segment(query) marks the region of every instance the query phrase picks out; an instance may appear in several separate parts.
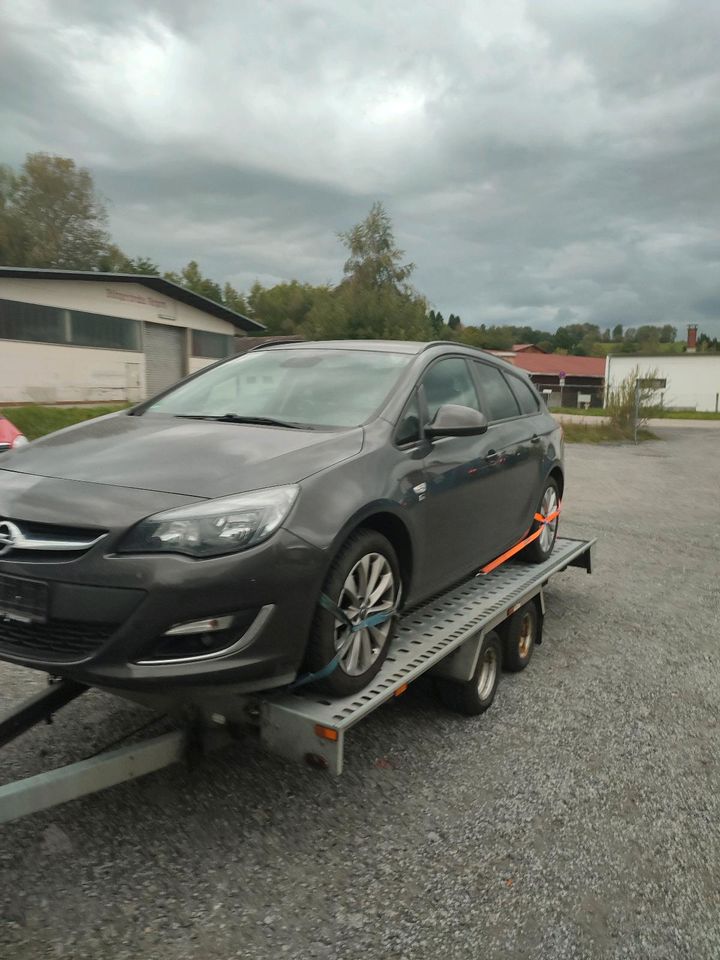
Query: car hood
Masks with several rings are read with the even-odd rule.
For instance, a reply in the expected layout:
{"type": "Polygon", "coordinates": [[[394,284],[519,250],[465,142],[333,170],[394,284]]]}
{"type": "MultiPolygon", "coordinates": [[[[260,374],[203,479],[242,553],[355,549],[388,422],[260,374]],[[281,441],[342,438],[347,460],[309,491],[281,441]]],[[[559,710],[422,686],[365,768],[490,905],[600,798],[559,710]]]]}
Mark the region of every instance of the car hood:
{"type": "Polygon", "coordinates": [[[194,497],[213,498],[279,484],[295,482],[358,454],[363,444],[363,428],[333,432],[184,419],[156,415],[136,417],[125,414],[114,414],[57,432],[16,451],[0,456],[0,470],[43,477],[84,482],[194,497]]]}

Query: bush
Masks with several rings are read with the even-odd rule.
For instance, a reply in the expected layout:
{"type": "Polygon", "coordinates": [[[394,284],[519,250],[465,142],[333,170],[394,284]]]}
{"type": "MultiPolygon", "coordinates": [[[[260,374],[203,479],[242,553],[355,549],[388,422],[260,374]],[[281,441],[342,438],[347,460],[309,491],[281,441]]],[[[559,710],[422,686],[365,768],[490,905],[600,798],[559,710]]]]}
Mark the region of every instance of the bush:
{"type": "Polygon", "coordinates": [[[606,406],[606,412],[612,426],[627,439],[635,439],[636,431],[646,428],[648,419],[656,413],[656,407],[653,403],[656,391],[652,388],[642,386],[642,381],[657,379],[658,375],[656,370],[646,371],[641,376],[639,368],[635,368],[619,385],[609,391],[606,406]],[[638,404],[636,396],[636,384],[639,378],[641,383],[638,404]]]}

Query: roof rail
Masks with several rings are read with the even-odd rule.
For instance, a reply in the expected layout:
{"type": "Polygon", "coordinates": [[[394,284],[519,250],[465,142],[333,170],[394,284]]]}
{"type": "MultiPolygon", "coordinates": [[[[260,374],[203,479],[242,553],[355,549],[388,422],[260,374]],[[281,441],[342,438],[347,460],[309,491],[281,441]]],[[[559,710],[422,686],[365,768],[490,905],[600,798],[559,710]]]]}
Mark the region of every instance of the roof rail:
{"type": "Polygon", "coordinates": [[[279,338],[274,338],[263,342],[249,348],[247,352],[252,352],[269,347],[281,344],[286,345],[296,343],[301,343],[308,342],[302,339],[290,340],[281,337],[279,338]]]}
{"type": "Polygon", "coordinates": [[[439,346],[448,346],[461,347],[472,350],[475,350],[479,352],[488,352],[483,348],[458,341],[444,340],[429,341],[424,345],[423,350],[424,351],[432,347],[439,346]]]}

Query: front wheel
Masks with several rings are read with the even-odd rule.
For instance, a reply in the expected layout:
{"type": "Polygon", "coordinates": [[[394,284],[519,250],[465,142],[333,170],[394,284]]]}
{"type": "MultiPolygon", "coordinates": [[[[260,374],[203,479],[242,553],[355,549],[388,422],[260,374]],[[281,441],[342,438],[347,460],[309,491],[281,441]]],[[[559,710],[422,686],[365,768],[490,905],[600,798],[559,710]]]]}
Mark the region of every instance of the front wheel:
{"type": "Polygon", "coordinates": [[[349,696],[363,689],[375,677],[386,657],[395,626],[395,612],[399,599],[401,581],[398,560],[392,545],[384,536],[374,530],[362,529],[351,536],[334,561],[322,590],[329,603],[341,611],[341,617],[319,604],[311,630],[306,659],[311,673],[321,672],[342,651],[338,666],[318,683],[319,687],[336,696],[349,696]],[[379,621],[354,631],[347,623],[354,625],[379,617],[379,621]]]}
{"type": "MultiPolygon", "coordinates": [[[[522,559],[532,563],[541,563],[548,559],[552,552],[557,535],[559,518],[557,516],[548,523],[535,519],[531,528],[530,535],[540,531],[538,536],[528,545],[522,553],[522,559]]],[[[536,513],[542,517],[550,517],[558,511],[560,503],[559,489],[556,480],[551,477],[546,480],[542,496],[536,513]]]]}

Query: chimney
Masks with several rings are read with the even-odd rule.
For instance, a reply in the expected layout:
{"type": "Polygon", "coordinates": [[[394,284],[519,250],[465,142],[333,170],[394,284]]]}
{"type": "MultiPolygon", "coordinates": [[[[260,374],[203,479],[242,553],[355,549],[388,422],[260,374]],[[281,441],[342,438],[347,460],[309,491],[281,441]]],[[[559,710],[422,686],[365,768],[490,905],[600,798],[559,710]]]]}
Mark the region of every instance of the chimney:
{"type": "Polygon", "coordinates": [[[698,326],[695,324],[688,325],[687,344],[686,352],[695,354],[697,345],[697,336],[698,326]]]}

